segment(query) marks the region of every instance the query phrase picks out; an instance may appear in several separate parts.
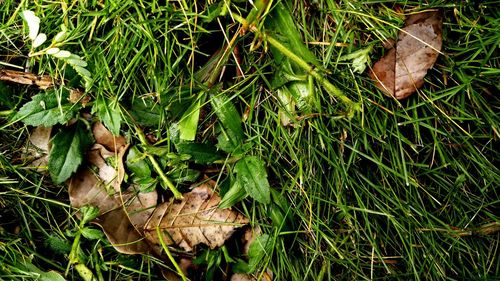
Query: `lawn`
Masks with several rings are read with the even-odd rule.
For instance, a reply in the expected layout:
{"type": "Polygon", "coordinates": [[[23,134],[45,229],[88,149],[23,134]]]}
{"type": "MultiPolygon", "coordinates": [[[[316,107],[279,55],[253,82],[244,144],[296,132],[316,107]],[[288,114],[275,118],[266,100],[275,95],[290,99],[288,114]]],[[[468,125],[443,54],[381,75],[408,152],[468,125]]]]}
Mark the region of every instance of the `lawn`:
{"type": "MultiPolygon", "coordinates": [[[[467,1],[199,0],[0,1],[0,280],[317,280],[495,280],[500,277],[499,160],[499,141],[500,39],[500,3],[496,1],[467,1]],[[432,11],[439,19],[439,48],[430,48],[437,60],[425,67],[421,88],[401,100],[387,94],[370,75],[375,63],[390,52],[390,46],[402,52],[401,38],[408,34],[408,19],[422,11],[432,11]]],[[[431,44],[416,38],[428,50],[431,44]]]]}

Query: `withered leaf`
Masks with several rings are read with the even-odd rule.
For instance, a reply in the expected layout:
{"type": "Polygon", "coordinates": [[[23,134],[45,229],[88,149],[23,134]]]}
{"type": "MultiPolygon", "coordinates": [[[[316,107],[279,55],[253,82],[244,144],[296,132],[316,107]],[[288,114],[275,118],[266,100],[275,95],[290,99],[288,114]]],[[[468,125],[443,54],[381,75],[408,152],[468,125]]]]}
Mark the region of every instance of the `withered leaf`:
{"type": "Polygon", "coordinates": [[[178,202],[173,199],[158,206],[146,224],[144,231],[146,238],[154,247],[155,251],[161,252],[160,238],[157,234],[157,228],[160,229],[162,238],[166,245],[178,245],[186,251],[192,251],[194,246],[201,244],[207,245],[211,248],[222,246],[235,230],[248,222],[248,219],[241,214],[231,209],[220,209],[217,207],[221,199],[218,195],[213,193],[213,187],[211,183],[206,183],[195,188],[190,192],[183,195],[185,198],[178,202]]]}
{"type": "Polygon", "coordinates": [[[118,252],[129,254],[145,253],[149,251],[150,247],[144,240],[142,229],[157,203],[157,192],[139,193],[133,186],[121,194],[121,185],[123,178],[123,155],[128,146],[123,137],[114,137],[101,123],[93,126],[96,143],[88,154],[87,160],[90,165],[95,165],[99,171],[95,172],[89,167],[82,167],[69,181],[69,193],[71,206],[78,208],[88,205],[99,207],[99,215],[94,222],[102,228],[108,239],[118,252]],[[114,156],[116,168],[108,164],[105,159],[114,156]],[[106,188],[107,185],[112,185],[113,189],[106,188]]]}
{"type": "Polygon", "coordinates": [[[96,142],[89,152],[87,158],[90,163],[98,168],[99,172],[99,176],[104,183],[112,186],[115,191],[118,192],[125,175],[123,160],[123,157],[128,147],[125,138],[121,136],[114,136],[101,122],[97,122],[92,126],[92,131],[96,142]],[[111,166],[105,159],[111,158],[111,162],[116,164],[111,166]]]}
{"type": "Polygon", "coordinates": [[[29,138],[30,142],[36,147],[46,153],[50,150],[50,139],[52,131],[52,127],[48,127],[38,126],[32,132],[29,138]]]}
{"type": "Polygon", "coordinates": [[[405,22],[405,26],[399,33],[399,38],[395,46],[382,58],[374,65],[370,73],[370,77],[376,81],[376,86],[389,96],[393,96],[397,99],[403,99],[409,96],[422,86],[424,82],[423,78],[436,61],[442,46],[442,15],[440,11],[428,11],[415,14],[409,16],[405,22]]]}
{"type": "Polygon", "coordinates": [[[50,148],[50,140],[52,131],[52,127],[47,127],[39,126],[34,129],[31,132],[29,139],[30,144],[26,144],[26,150],[22,156],[30,162],[29,166],[36,168],[37,171],[40,172],[46,171],[48,164],[48,155],[50,148]]]}
{"type": "Polygon", "coordinates": [[[122,136],[115,136],[100,122],[96,122],[92,128],[92,132],[94,136],[96,143],[103,145],[108,150],[112,152],[117,152],[123,147],[127,147],[126,139],[122,136]]]}
{"type": "Polygon", "coordinates": [[[243,273],[237,273],[233,274],[230,280],[231,281],[255,281],[259,280],[264,281],[272,281],[273,279],[273,273],[271,270],[267,269],[262,275],[259,279],[249,274],[243,273]]]}

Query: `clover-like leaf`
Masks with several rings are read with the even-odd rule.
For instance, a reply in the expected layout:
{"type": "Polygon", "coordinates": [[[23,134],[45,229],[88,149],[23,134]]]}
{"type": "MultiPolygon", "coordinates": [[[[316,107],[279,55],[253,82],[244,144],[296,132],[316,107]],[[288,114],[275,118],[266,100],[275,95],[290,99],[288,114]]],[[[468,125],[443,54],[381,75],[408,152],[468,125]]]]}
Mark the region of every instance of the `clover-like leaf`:
{"type": "Polygon", "coordinates": [[[21,15],[27,24],[28,25],[29,37],[31,40],[35,40],[38,34],[40,25],[40,18],[36,16],[34,12],[29,10],[24,10],[21,15]]]}
{"type": "Polygon", "coordinates": [[[37,37],[33,40],[32,47],[35,48],[36,48],[43,44],[47,39],[47,37],[45,33],[41,33],[37,35],[37,37]]]}

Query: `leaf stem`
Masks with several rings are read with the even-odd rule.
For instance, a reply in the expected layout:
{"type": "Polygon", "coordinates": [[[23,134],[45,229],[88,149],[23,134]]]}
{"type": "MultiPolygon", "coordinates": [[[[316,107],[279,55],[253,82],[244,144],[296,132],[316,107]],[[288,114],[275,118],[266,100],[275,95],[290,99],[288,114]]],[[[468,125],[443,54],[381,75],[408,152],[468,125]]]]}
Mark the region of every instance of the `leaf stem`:
{"type": "MultiPolygon", "coordinates": [[[[338,88],[330,82],[312,65],[311,65],[293,52],[276,39],[267,33],[260,31],[255,25],[251,25],[248,29],[258,36],[262,38],[262,40],[266,41],[281,52],[281,53],[306,71],[317,80],[330,95],[334,97],[339,99],[349,107],[351,111],[360,111],[361,109],[360,104],[353,101],[348,97],[338,88]]],[[[233,14],[233,18],[244,26],[248,24],[247,20],[236,14],[233,14]]]]}
{"type": "MultiPolygon", "coordinates": [[[[165,174],[156,160],[153,155],[147,154],[146,155],[150,161],[153,166],[154,169],[157,173],[162,181],[171,191],[176,199],[182,199],[183,197],[182,195],[168,178],[165,174]]],[[[140,128],[136,126],[135,129],[137,134],[140,141],[143,146],[147,146],[149,144],[148,143],[143,132],[140,128]]]]}
{"type": "Polygon", "coordinates": [[[177,272],[182,279],[184,281],[188,281],[182,270],[172,255],[168,248],[163,239],[163,235],[161,232],[159,227],[157,225],[156,230],[156,232],[159,238],[160,243],[163,249],[174,266],[176,268],[177,272]]]}

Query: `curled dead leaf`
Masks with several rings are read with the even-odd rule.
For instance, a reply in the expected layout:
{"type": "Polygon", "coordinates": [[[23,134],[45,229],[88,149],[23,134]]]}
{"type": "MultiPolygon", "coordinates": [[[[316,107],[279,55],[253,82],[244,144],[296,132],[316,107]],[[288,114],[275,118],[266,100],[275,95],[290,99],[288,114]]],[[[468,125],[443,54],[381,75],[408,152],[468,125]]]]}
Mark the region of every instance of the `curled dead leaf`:
{"type": "Polygon", "coordinates": [[[403,99],[409,96],[424,84],[424,78],[427,72],[435,63],[442,47],[442,16],[440,11],[428,11],[410,15],[405,22],[405,26],[399,33],[399,38],[393,49],[388,50],[390,51],[374,65],[370,73],[370,77],[376,81],[376,86],[388,95],[399,99],[403,99]]]}
{"type": "Polygon", "coordinates": [[[107,150],[113,152],[117,152],[122,149],[128,147],[126,140],[123,136],[115,136],[100,122],[96,122],[92,127],[92,132],[96,143],[103,145],[107,150]]]}
{"type": "Polygon", "coordinates": [[[231,209],[220,209],[217,207],[221,199],[217,194],[213,193],[213,185],[207,183],[194,188],[191,192],[184,194],[184,198],[178,202],[172,199],[168,202],[160,204],[155,210],[144,228],[144,232],[147,239],[151,244],[159,255],[161,252],[160,238],[164,241],[166,245],[178,245],[186,251],[192,251],[194,246],[201,244],[207,245],[211,248],[220,247],[232,234],[236,229],[248,223],[248,219],[241,214],[231,209]],[[161,238],[157,235],[157,227],[161,232],[161,238]]]}
{"type": "Polygon", "coordinates": [[[142,229],[157,204],[158,197],[157,192],[141,193],[133,186],[123,193],[121,191],[121,185],[124,175],[123,156],[128,146],[123,137],[114,137],[102,124],[98,123],[93,128],[96,143],[87,155],[87,163],[97,167],[97,174],[89,167],[82,167],[69,181],[69,194],[72,207],[79,208],[88,205],[99,207],[99,215],[93,223],[99,225],[116,250],[122,253],[130,254],[145,253],[151,249],[144,239],[142,229]],[[108,164],[106,159],[114,156],[116,168],[108,164]],[[111,190],[107,186],[114,186],[111,190]]]}

